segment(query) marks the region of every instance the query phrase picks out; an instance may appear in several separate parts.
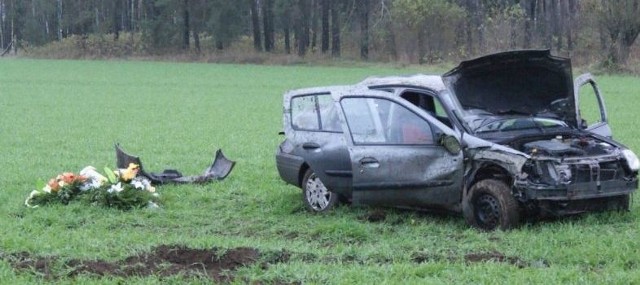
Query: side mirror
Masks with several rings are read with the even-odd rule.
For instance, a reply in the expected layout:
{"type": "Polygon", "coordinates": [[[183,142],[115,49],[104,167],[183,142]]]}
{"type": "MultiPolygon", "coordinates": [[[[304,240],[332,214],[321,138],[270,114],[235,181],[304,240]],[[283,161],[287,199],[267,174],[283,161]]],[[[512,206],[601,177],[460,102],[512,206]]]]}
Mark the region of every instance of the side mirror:
{"type": "Polygon", "coordinates": [[[449,135],[443,135],[440,140],[440,143],[446,150],[452,154],[458,154],[461,150],[461,145],[459,141],[453,136],[449,135]]]}

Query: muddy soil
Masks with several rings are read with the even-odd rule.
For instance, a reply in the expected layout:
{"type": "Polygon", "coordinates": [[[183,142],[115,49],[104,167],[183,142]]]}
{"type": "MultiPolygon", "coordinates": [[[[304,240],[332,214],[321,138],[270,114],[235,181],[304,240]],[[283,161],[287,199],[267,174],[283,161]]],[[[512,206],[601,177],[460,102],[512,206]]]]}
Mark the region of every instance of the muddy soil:
{"type": "MultiPolygon", "coordinates": [[[[82,274],[86,275],[131,277],[136,276],[142,277],[149,276],[171,276],[175,275],[194,276],[209,278],[219,282],[233,282],[233,271],[241,267],[251,265],[261,261],[261,254],[257,249],[244,247],[226,250],[214,248],[210,249],[194,249],[181,246],[171,246],[164,245],[154,248],[151,252],[131,256],[119,261],[89,260],[69,260],[64,262],[62,267],[67,278],[82,274]]],[[[60,278],[59,271],[51,268],[60,268],[57,257],[36,257],[24,252],[3,257],[19,271],[31,271],[48,279],[60,278]]]]}
{"type": "MultiPolygon", "coordinates": [[[[17,271],[31,272],[42,277],[47,280],[54,280],[60,278],[72,278],[79,275],[130,277],[134,276],[141,277],[152,276],[165,277],[177,275],[188,277],[199,277],[213,280],[219,283],[242,282],[248,280],[235,280],[235,270],[247,266],[258,265],[266,270],[271,264],[285,263],[295,260],[307,262],[314,262],[331,263],[337,260],[347,264],[364,264],[372,261],[359,259],[355,256],[328,257],[320,258],[312,254],[298,253],[292,253],[285,250],[272,252],[259,252],[256,248],[242,247],[226,250],[217,248],[205,249],[195,249],[177,245],[161,245],[148,252],[130,256],[124,259],[116,261],[94,260],[82,260],[74,259],[65,261],[58,257],[38,257],[25,252],[6,255],[0,253],[0,259],[8,261],[17,271]]],[[[514,256],[508,256],[497,251],[469,253],[462,258],[453,256],[441,255],[424,252],[413,252],[412,261],[416,263],[448,261],[446,262],[463,262],[468,264],[488,262],[495,262],[508,264],[522,268],[533,266],[538,267],[547,267],[548,263],[543,260],[531,263],[514,256]]],[[[300,284],[300,282],[284,282],[280,280],[270,280],[266,283],[277,284],[300,284]]],[[[392,260],[376,260],[376,263],[392,263],[392,260]]]]}

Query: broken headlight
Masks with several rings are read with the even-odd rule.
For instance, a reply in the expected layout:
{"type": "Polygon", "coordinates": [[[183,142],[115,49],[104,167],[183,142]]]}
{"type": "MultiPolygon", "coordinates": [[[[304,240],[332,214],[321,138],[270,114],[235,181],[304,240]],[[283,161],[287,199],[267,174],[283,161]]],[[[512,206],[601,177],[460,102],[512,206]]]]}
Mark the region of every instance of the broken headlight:
{"type": "Polygon", "coordinates": [[[627,165],[631,171],[636,172],[640,169],[640,161],[634,152],[629,149],[625,149],[621,151],[627,163],[627,165]]]}

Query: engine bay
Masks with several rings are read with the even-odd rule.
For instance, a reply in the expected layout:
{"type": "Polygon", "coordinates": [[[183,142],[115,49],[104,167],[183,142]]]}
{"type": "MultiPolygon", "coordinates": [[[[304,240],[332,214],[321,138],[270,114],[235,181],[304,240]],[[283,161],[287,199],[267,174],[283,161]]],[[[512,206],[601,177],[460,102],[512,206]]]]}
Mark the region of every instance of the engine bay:
{"type": "Polygon", "coordinates": [[[538,138],[533,140],[521,141],[511,146],[517,149],[532,156],[566,157],[594,156],[611,154],[615,151],[616,147],[608,143],[589,136],[563,135],[557,135],[551,138],[543,139],[538,138]]]}

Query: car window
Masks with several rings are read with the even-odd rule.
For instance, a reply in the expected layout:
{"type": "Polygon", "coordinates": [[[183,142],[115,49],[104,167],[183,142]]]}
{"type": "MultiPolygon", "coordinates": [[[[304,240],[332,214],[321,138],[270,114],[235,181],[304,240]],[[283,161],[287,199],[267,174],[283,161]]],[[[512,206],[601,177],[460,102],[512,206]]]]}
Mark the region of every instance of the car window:
{"type": "Polygon", "coordinates": [[[316,96],[318,103],[319,112],[320,114],[321,130],[328,131],[340,132],[342,131],[337,111],[335,104],[332,99],[329,95],[323,95],[321,96],[316,96]]]}
{"type": "Polygon", "coordinates": [[[329,94],[315,94],[313,95],[309,95],[293,97],[291,101],[291,107],[292,127],[298,130],[321,131],[342,132],[336,108],[329,94]]]}
{"type": "Polygon", "coordinates": [[[434,144],[433,136],[429,123],[405,107],[399,104],[389,100],[376,98],[346,98],[341,101],[342,106],[352,138],[355,144],[372,144],[415,145],[434,144]]]}
{"type": "Polygon", "coordinates": [[[407,91],[403,93],[402,92],[401,97],[416,106],[426,111],[430,115],[435,117],[446,125],[451,126],[448,116],[445,110],[439,100],[435,97],[426,93],[411,91],[407,91]]]}

